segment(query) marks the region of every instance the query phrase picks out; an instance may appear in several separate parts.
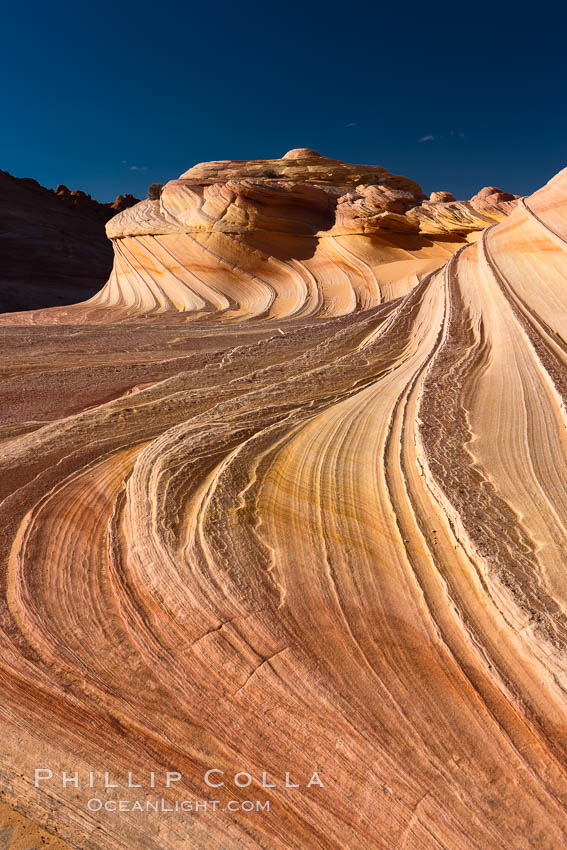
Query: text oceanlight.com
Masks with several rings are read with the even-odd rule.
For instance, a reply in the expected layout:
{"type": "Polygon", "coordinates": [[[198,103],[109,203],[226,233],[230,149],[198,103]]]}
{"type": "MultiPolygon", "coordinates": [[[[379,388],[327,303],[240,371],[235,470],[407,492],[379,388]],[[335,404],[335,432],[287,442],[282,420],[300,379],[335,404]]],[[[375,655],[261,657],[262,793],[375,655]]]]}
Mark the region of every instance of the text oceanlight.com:
{"type": "Polygon", "coordinates": [[[183,812],[197,814],[201,813],[222,811],[237,812],[270,812],[270,800],[231,800],[224,802],[217,800],[167,800],[163,799],[143,800],[103,800],[99,798],[92,798],[87,801],[87,808],[93,812],[147,812],[166,813],[183,812]]]}

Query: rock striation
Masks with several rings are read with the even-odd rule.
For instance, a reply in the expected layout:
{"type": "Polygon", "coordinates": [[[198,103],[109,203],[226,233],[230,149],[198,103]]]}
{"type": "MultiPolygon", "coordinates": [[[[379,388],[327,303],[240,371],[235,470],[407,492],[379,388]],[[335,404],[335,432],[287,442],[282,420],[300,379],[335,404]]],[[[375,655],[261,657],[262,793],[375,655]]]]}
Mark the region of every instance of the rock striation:
{"type": "MultiPolygon", "coordinates": [[[[255,176],[164,188],[164,202],[142,202],[110,222],[117,260],[104,296],[80,306],[1,316],[0,681],[2,686],[0,788],[5,802],[71,847],[83,850],[556,850],[567,845],[567,168],[528,199],[489,191],[457,208],[453,199],[425,200],[405,208],[408,188],[355,181],[337,205],[326,235],[297,233],[304,208],[306,229],[319,227],[330,183],[277,179],[291,200],[278,232],[268,226],[282,209],[255,176]],[[356,234],[358,254],[337,222],[339,207],[357,204],[358,217],[438,209],[436,221],[492,218],[473,241],[446,231],[440,242],[419,232],[388,230],[387,236],[356,234]],[[446,261],[429,272],[415,272],[412,287],[357,300],[354,281],[379,279],[378,244],[387,257],[405,249],[406,263],[420,259],[415,245],[446,246],[446,261]],[[89,810],[88,799],[160,800],[169,813],[89,810]],[[262,280],[272,300],[259,310],[260,275],[246,277],[253,244],[271,251],[262,280]],[[210,220],[189,266],[175,266],[167,251],[181,255],[191,226],[210,220]],[[197,815],[175,810],[175,800],[209,802],[197,815]],[[174,276],[182,289],[193,292],[183,311],[172,297],[174,276]],[[288,261],[273,255],[273,233],[287,239],[288,261]],[[263,811],[228,807],[229,800],[269,802],[263,811]],[[36,788],[30,778],[41,764],[54,776],[36,788]],[[78,771],[78,785],[61,786],[61,771],[78,771]],[[233,268],[217,259],[222,238],[233,268]],[[208,769],[226,784],[212,787],[205,781],[208,769]],[[119,787],[101,790],[105,771],[119,787]],[[163,777],[172,770],[180,775],[168,788],[163,777]],[[229,303],[206,310],[222,293],[229,303]]],[[[302,149],[283,159],[291,164],[316,158],[302,149]]]]}
{"type": "Polygon", "coordinates": [[[112,204],[100,204],[80,189],[71,191],[62,184],[54,190],[47,189],[31,178],[17,178],[4,171],[0,171],[0,311],[25,310],[71,303],[87,298],[97,292],[108,277],[112,264],[112,251],[105,236],[104,225],[115,213],[139,202],[133,195],[119,195],[112,204]]]}
{"type": "MultiPolygon", "coordinates": [[[[106,229],[115,251],[114,267],[106,287],[87,304],[89,322],[94,320],[93,306],[104,323],[111,309],[114,320],[130,321],[133,317],[179,311],[191,320],[214,319],[331,317],[365,309],[406,294],[425,276],[488,225],[507,216],[514,203],[492,193],[467,202],[440,200],[428,201],[416,181],[393,174],[378,166],[351,165],[301,147],[273,160],[212,162],[197,165],[164,186],[160,199],[143,201],[109,220],[106,229]]],[[[83,307],[52,314],[50,321],[83,322],[83,307]]]]}

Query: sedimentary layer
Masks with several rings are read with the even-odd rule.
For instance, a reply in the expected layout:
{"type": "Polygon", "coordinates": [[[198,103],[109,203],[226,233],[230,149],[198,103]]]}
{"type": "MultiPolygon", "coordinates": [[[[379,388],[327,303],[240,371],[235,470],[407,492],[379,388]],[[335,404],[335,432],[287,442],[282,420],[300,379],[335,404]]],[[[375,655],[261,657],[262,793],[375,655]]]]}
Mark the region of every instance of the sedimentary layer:
{"type": "MultiPolygon", "coordinates": [[[[565,400],[567,392],[567,169],[531,197],[519,200],[470,244],[463,237],[443,265],[379,296],[376,280],[340,236],[300,236],[318,241],[319,266],[293,256],[276,261],[270,240],[270,269],[288,268],[261,303],[259,277],[205,273],[199,263],[214,236],[240,245],[248,263],[251,239],[265,239],[269,228],[239,230],[237,238],[210,229],[175,275],[180,286],[212,304],[203,286],[233,300],[227,305],[177,304],[172,296],[173,266],[156,234],[114,235],[116,255],[124,257],[100,298],[74,308],[0,318],[6,364],[2,377],[1,580],[2,792],[5,801],[82,850],[209,848],[432,850],[554,850],[567,844],[566,674],[566,481],[565,400]],[[267,799],[270,812],[207,810],[195,817],[127,812],[111,817],[87,809],[89,787],[32,786],[33,767],[110,773],[117,782],[178,770],[183,778],[171,789],[159,788],[162,799],[267,799]],[[212,790],[202,779],[209,768],[223,769],[226,786],[212,790]],[[356,268],[373,296],[360,298],[346,267],[356,268]],[[232,779],[240,770],[251,774],[251,786],[239,789],[232,779]],[[307,786],[314,770],[323,784],[307,786]]],[[[130,221],[171,222],[163,236],[187,243],[178,212],[167,214],[167,189],[157,206],[132,208],[130,221]]]]}

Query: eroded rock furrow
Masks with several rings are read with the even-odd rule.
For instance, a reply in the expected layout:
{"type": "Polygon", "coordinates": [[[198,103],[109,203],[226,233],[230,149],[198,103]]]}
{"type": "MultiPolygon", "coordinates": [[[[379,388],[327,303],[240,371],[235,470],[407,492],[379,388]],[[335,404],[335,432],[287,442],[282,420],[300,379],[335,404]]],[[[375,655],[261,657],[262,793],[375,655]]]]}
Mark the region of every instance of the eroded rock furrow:
{"type": "Polygon", "coordinates": [[[567,438],[565,431],[567,308],[567,170],[525,202],[490,186],[465,203],[442,191],[426,199],[417,183],[377,167],[349,165],[300,148],[275,161],[201,164],[166,186],[159,200],[138,203],[109,222],[116,263],[105,289],[83,305],[0,316],[2,426],[0,432],[0,667],[1,791],[6,842],[28,823],[56,846],[92,850],[208,850],[353,850],[360,847],[413,850],[554,850],[567,844],[566,666],[567,438]],[[141,809],[107,813],[88,807],[90,798],[142,800],[141,809]],[[227,808],[230,799],[268,802],[263,811],[227,808]],[[173,807],[181,799],[204,802],[197,816],[173,807]],[[53,777],[36,787],[32,777],[36,767],[52,769],[53,777]],[[155,797],[172,809],[165,815],[144,806],[155,797]],[[78,771],[78,781],[61,784],[62,771],[78,771]],[[206,784],[210,769],[225,785],[206,784]],[[101,788],[105,771],[118,787],[101,788]],[[233,776],[245,773],[251,782],[241,787],[233,776]],[[180,776],[167,788],[166,771],[180,776]]]}

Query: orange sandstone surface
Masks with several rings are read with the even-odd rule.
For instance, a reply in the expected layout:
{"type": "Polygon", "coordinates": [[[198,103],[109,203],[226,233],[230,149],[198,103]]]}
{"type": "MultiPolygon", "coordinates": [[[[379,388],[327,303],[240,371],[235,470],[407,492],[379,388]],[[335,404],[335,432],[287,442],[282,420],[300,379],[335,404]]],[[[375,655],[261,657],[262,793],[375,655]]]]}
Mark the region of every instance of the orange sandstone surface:
{"type": "Polygon", "coordinates": [[[119,214],[106,225],[115,253],[113,274],[100,294],[80,305],[1,316],[0,541],[0,793],[7,848],[29,828],[30,841],[83,850],[249,850],[391,850],[556,850],[567,845],[566,660],[567,439],[567,169],[528,199],[519,199],[489,187],[466,203],[440,191],[427,200],[416,183],[376,167],[350,166],[301,148],[278,160],[200,164],[166,186],[159,201],[145,201],[119,214]]]}

